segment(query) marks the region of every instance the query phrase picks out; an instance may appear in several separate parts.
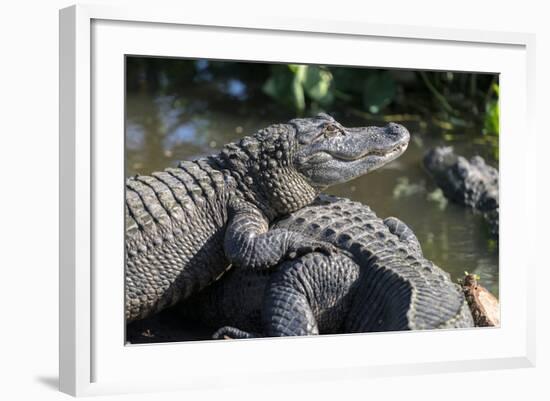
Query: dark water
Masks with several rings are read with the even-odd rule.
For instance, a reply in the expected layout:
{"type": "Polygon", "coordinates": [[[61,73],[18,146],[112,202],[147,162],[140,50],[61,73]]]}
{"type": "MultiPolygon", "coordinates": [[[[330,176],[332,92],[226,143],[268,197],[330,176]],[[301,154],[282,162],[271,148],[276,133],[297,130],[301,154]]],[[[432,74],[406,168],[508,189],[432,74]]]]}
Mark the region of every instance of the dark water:
{"type": "MultiPolygon", "coordinates": [[[[477,153],[486,158],[489,163],[495,165],[490,156],[490,150],[484,145],[476,144],[471,135],[456,135],[452,142],[444,142],[437,129],[415,122],[399,121],[411,131],[411,143],[404,155],[381,169],[363,177],[330,189],[329,193],[353,199],[368,204],[380,217],[395,216],[407,223],[415,232],[421,243],[426,257],[451,274],[454,281],[463,276],[465,271],[478,274],[481,278],[481,283],[498,296],[498,248],[495,242],[489,239],[487,228],[482,217],[463,207],[448,202],[433,184],[421,165],[422,156],[429,148],[444,144],[452,144],[458,153],[468,157],[477,153]]],[[[214,153],[227,143],[275,122],[285,122],[294,116],[271,106],[255,103],[253,99],[243,100],[246,94],[242,85],[237,81],[224,87],[227,96],[216,96],[214,91],[186,92],[184,96],[163,96],[153,93],[132,93],[127,96],[126,159],[126,175],[147,174],[176,164],[178,160],[193,159],[214,153]]],[[[331,114],[346,126],[383,124],[336,112],[331,114]]]]}

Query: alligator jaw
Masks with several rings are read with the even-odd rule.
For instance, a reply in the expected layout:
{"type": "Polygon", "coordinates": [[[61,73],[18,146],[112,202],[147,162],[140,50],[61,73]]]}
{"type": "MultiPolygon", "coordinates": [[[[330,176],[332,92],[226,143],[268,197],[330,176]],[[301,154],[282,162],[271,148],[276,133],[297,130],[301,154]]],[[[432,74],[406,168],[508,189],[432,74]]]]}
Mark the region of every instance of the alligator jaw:
{"type": "Polygon", "coordinates": [[[382,159],[384,164],[400,156],[408,147],[408,143],[404,142],[396,145],[390,149],[372,149],[368,150],[363,154],[359,156],[351,157],[339,154],[333,154],[330,152],[319,152],[314,154],[307,159],[309,163],[322,163],[332,159],[344,162],[356,162],[370,157],[382,159]]]}
{"type": "Polygon", "coordinates": [[[348,158],[340,156],[333,155],[334,158],[345,161],[354,161],[363,159],[370,156],[380,157],[386,159],[394,160],[395,158],[399,156],[407,149],[408,145],[408,140],[407,142],[403,142],[396,145],[389,150],[385,149],[368,149],[364,154],[357,158],[348,158]]]}

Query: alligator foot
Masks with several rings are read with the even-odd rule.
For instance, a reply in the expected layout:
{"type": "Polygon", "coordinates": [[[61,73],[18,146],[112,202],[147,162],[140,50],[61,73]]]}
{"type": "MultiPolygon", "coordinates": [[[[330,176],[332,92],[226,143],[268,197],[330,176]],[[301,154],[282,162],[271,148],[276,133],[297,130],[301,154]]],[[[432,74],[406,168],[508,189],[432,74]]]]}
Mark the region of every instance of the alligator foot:
{"type": "Polygon", "coordinates": [[[234,327],[228,326],[224,326],[216,331],[212,336],[212,339],[238,339],[255,338],[262,337],[257,334],[244,331],[234,327]]]}

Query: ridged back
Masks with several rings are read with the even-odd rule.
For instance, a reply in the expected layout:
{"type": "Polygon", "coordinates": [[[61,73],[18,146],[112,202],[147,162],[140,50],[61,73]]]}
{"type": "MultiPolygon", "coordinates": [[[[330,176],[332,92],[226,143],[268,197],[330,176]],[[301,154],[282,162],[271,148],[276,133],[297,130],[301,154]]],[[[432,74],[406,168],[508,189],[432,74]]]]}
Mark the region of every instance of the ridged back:
{"type": "Polygon", "coordinates": [[[223,235],[227,217],[226,202],[230,189],[226,188],[224,174],[210,166],[205,159],[192,162],[183,162],[177,167],[154,173],[149,176],[138,176],[128,179],[126,184],[126,317],[130,320],[145,317],[170,305],[207,285],[225,269],[227,262],[223,253],[223,235]]]}

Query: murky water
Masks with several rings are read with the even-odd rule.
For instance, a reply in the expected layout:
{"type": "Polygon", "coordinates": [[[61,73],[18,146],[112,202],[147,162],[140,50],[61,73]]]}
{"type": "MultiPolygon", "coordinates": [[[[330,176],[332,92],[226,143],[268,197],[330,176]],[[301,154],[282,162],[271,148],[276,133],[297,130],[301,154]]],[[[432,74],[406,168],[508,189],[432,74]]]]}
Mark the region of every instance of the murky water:
{"type": "MultiPolygon", "coordinates": [[[[395,216],[407,223],[415,232],[421,243],[426,257],[450,273],[455,280],[463,276],[465,271],[478,274],[485,286],[498,296],[498,245],[489,238],[487,228],[482,217],[461,206],[448,202],[434,185],[422,167],[421,160],[425,151],[432,147],[444,144],[440,135],[430,135],[438,132],[433,128],[420,127],[419,123],[402,121],[411,132],[411,142],[407,151],[401,157],[379,170],[350,182],[330,189],[329,193],[350,198],[368,204],[380,217],[395,216]]],[[[164,96],[153,93],[130,93],[127,98],[126,156],[126,175],[130,176],[137,173],[146,174],[175,165],[179,160],[192,159],[214,153],[227,143],[275,122],[285,122],[294,116],[271,106],[263,106],[250,100],[243,103],[242,99],[246,94],[242,85],[236,81],[224,87],[230,96],[218,97],[207,91],[195,94],[191,89],[178,97],[164,96]]],[[[495,165],[490,156],[490,150],[482,145],[474,144],[467,134],[462,139],[454,140],[452,144],[457,152],[468,157],[477,153],[486,158],[489,163],[495,165]]],[[[339,113],[333,113],[335,117],[346,126],[382,124],[339,113]]]]}

